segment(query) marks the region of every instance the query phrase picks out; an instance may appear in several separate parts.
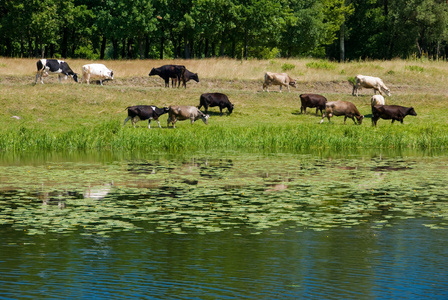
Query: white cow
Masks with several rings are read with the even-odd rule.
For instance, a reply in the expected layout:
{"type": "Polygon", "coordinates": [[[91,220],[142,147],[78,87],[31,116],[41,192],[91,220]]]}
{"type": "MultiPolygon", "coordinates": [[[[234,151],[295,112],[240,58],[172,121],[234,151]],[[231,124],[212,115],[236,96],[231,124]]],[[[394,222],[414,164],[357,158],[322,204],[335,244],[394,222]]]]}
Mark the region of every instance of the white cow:
{"type": "Polygon", "coordinates": [[[373,95],[371,98],[371,106],[373,107],[375,105],[385,105],[385,100],[383,96],[381,95],[373,95]]]}
{"type": "Polygon", "coordinates": [[[291,78],[288,74],[284,73],[278,73],[266,72],[265,75],[265,80],[263,84],[263,90],[269,91],[268,89],[269,85],[280,85],[280,93],[282,90],[282,86],[287,86],[289,93],[290,91],[289,85],[290,86],[296,87],[296,80],[291,78]]]}
{"type": "Polygon", "coordinates": [[[103,85],[103,80],[113,80],[113,71],[107,68],[105,65],[101,64],[87,64],[82,66],[82,81],[80,82],[87,82],[87,84],[90,84],[90,80],[99,80],[101,85],[103,85]]]}
{"type": "Polygon", "coordinates": [[[354,96],[355,94],[355,89],[356,91],[356,96],[358,96],[358,89],[362,87],[365,88],[373,88],[376,95],[377,90],[382,96],[383,92],[383,91],[387,94],[385,95],[391,96],[390,89],[386,87],[382,80],[380,78],[376,77],[360,75],[355,76],[355,83],[353,87],[352,95],[354,96]]]}

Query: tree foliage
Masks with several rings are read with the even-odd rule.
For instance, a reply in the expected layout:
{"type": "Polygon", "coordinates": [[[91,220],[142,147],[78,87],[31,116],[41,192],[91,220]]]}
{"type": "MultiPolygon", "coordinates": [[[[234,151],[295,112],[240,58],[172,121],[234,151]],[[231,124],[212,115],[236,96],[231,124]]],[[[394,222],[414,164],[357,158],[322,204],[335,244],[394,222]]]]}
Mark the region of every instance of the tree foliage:
{"type": "Polygon", "coordinates": [[[444,0],[217,0],[39,0],[0,0],[0,55],[12,57],[78,57],[91,59],[175,58],[200,58],[220,56],[253,58],[290,57],[309,56],[336,59],[342,50],[340,44],[344,44],[345,57],[352,59],[368,58],[389,59],[396,57],[425,56],[433,58],[446,57],[448,50],[448,3],[444,0]]]}

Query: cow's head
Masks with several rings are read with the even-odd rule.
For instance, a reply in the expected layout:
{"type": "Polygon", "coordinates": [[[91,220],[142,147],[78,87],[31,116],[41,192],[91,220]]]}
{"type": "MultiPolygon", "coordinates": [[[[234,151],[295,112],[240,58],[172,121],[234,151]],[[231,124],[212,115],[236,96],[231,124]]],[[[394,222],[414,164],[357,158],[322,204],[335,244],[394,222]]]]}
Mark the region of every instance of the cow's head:
{"type": "Polygon", "coordinates": [[[391,96],[390,89],[386,89],[384,90],[387,96],[391,96]]]}
{"type": "Polygon", "coordinates": [[[78,77],[76,73],[75,72],[72,76],[74,81],[77,82],[78,82],[78,77]]]}
{"type": "Polygon", "coordinates": [[[289,83],[289,85],[295,88],[297,87],[296,84],[297,83],[296,80],[291,80],[289,83]]]}
{"type": "Polygon", "coordinates": [[[199,74],[195,73],[191,76],[191,79],[199,83],[199,80],[198,75],[199,74]]]}
{"type": "Polygon", "coordinates": [[[149,76],[157,75],[156,72],[155,68],[152,68],[149,74],[149,76]]]}
{"type": "Polygon", "coordinates": [[[361,125],[362,123],[363,118],[364,120],[364,115],[359,115],[361,116],[356,116],[357,122],[358,120],[358,125],[361,125]]]}
{"type": "Polygon", "coordinates": [[[110,79],[114,80],[113,79],[113,70],[110,70],[110,79]]]}
{"type": "Polygon", "coordinates": [[[229,114],[231,114],[234,108],[234,104],[230,104],[228,108],[229,114]]]}
{"type": "Polygon", "coordinates": [[[408,111],[408,115],[417,116],[417,114],[414,109],[413,107],[410,107],[408,111]]]}
{"type": "Polygon", "coordinates": [[[206,125],[208,125],[208,120],[210,116],[207,114],[203,114],[202,113],[201,118],[206,125]]]}

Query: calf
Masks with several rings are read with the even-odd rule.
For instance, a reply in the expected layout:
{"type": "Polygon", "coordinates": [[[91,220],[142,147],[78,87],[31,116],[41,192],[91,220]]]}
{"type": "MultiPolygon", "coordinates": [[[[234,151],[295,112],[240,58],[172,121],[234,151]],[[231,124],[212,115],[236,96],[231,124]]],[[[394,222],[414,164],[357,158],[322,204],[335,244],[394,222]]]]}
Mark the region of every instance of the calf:
{"type": "Polygon", "coordinates": [[[234,106],[229,100],[227,96],[225,94],[219,93],[205,93],[200,96],[200,103],[197,109],[201,109],[202,106],[204,106],[206,115],[208,112],[208,107],[212,107],[219,106],[221,115],[222,116],[223,114],[222,109],[227,108],[230,115],[232,113],[234,106]]]}
{"type": "MultiPolygon", "coordinates": [[[[182,77],[181,75],[182,86],[185,88],[186,88],[186,83],[191,80],[193,80],[197,82],[199,82],[198,74],[197,73],[193,73],[186,69],[182,77]]],[[[176,86],[177,82],[177,80],[176,78],[172,78],[172,87],[176,86]]],[[[180,81],[179,84],[177,85],[180,85],[180,81]]]]}
{"type": "Polygon", "coordinates": [[[282,90],[282,86],[286,86],[287,87],[289,92],[290,92],[290,90],[289,86],[296,87],[296,80],[292,79],[288,74],[284,73],[278,73],[266,72],[265,75],[263,86],[263,90],[267,89],[265,90],[269,93],[268,88],[271,85],[279,85],[280,87],[280,93],[282,90]]]}
{"type": "Polygon", "coordinates": [[[318,110],[320,110],[321,114],[322,114],[325,109],[325,106],[327,102],[327,100],[324,96],[316,94],[302,94],[300,95],[301,103],[301,113],[305,113],[306,115],[306,109],[307,107],[312,108],[316,107],[316,115],[318,114],[318,110]]]}
{"type": "Polygon", "coordinates": [[[126,108],[128,111],[128,116],[125,120],[123,126],[124,127],[127,121],[130,119],[132,120],[132,124],[134,128],[136,123],[141,120],[142,121],[149,119],[148,128],[150,127],[151,120],[156,120],[160,129],[161,127],[158,117],[170,111],[168,107],[159,108],[155,106],[143,105],[138,105],[136,106],[131,106],[126,108]]]}
{"type": "Polygon", "coordinates": [[[195,120],[202,119],[205,124],[207,125],[209,116],[201,112],[197,107],[193,106],[170,106],[169,109],[169,116],[167,122],[167,126],[169,127],[170,122],[172,123],[173,127],[174,128],[175,128],[175,124],[178,120],[180,121],[190,119],[191,123],[192,124],[193,124],[195,120]]]}
{"type": "Polygon", "coordinates": [[[103,64],[87,64],[82,66],[82,78],[81,82],[87,82],[87,84],[90,84],[91,79],[95,80],[99,80],[101,85],[103,85],[103,81],[108,80],[113,80],[113,71],[109,69],[103,64]]]}
{"type": "Polygon", "coordinates": [[[378,119],[392,119],[392,124],[396,120],[402,123],[406,115],[418,116],[413,107],[406,107],[395,105],[376,105],[372,107],[372,125],[376,127],[378,119]]]}
{"type": "Polygon", "coordinates": [[[385,95],[391,96],[390,89],[386,87],[381,78],[376,77],[360,75],[355,76],[355,82],[353,88],[352,95],[354,96],[356,90],[356,96],[358,96],[358,89],[362,87],[365,88],[369,88],[374,89],[375,95],[377,91],[382,95],[383,90],[387,94],[385,95]]]}
{"type": "Polygon", "coordinates": [[[385,105],[385,100],[383,96],[381,95],[373,95],[371,98],[371,106],[380,105],[385,105]]]}
{"type": "Polygon", "coordinates": [[[331,102],[327,102],[326,105],[325,112],[322,117],[320,123],[323,123],[325,116],[326,116],[331,124],[330,118],[334,115],[335,116],[344,116],[344,126],[347,118],[351,118],[356,125],[355,117],[360,126],[364,117],[364,116],[360,114],[358,110],[354,104],[350,102],[344,101],[333,101],[331,102]]]}
{"type": "Polygon", "coordinates": [[[77,74],[73,72],[66,62],[61,60],[53,59],[41,59],[37,61],[37,71],[35,79],[35,85],[37,82],[39,76],[42,84],[43,84],[43,77],[54,74],[58,74],[59,81],[61,84],[61,75],[65,75],[65,80],[69,75],[73,78],[75,82],[78,82],[77,74]]]}
{"type": "Polygon", "coordinates": [[[179,83],[180,84],[181,77],[182,77],[185,71],[185,66],[181,65],[164,65],[158,68],[154,68],[150,71],[149,76],[158,75],[165,80],[165,87],[169,87],[169,79],[171,78],[175,78],[179,83]]]}

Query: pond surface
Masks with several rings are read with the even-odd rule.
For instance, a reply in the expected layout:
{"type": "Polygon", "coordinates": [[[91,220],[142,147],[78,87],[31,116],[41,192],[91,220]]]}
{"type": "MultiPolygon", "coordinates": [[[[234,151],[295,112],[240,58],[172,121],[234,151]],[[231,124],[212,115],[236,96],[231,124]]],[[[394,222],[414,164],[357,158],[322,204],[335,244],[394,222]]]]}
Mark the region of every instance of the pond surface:
{"type": "Polygon", "coordinates": [[[2,157],[0,171],[0,299],[29,298],[53,298],[244,299],[332,299],[413,298],[448,299],[448,156],[440,154],[292,154],[253,154],[227,153],[218,155],[202,154],[174,156],[168,155],[123,154],[54,155],[2,157]]]}

